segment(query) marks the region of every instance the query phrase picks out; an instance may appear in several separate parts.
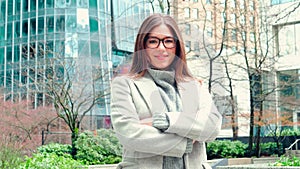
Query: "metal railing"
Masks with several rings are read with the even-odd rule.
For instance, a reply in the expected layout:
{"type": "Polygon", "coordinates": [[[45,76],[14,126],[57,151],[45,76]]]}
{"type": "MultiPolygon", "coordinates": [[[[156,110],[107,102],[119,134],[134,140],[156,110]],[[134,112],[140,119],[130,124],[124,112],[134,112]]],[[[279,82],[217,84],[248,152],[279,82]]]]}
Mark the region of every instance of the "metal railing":
{"type": "Polygon", "coordinates": [[[287,148],[284,149],[287,150],[292,150],[292,148],[295,144],[296,146],[295,145],[296,149],[297,151],[298,149],[298,144],[297,144],[300,140],[300,139],[296,139],[294,143],[292,144],[287,148]]]}

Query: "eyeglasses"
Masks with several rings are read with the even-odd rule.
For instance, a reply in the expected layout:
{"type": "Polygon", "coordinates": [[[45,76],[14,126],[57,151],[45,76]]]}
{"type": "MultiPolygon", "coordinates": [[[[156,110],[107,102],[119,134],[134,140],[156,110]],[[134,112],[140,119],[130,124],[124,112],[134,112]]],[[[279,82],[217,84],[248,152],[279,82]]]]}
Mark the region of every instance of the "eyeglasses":
{"type": "Polygon", "coordinates": [[[176,47],[176,40],[172,37],[166,37],[162,39],[160,39],[156,37],[149,37],[146,41],[146,47],[151,48],[151,49],[158,48],[160,44],[160,42],[162,42],[164,47],[168,49],[170,49],[176,47]]]}

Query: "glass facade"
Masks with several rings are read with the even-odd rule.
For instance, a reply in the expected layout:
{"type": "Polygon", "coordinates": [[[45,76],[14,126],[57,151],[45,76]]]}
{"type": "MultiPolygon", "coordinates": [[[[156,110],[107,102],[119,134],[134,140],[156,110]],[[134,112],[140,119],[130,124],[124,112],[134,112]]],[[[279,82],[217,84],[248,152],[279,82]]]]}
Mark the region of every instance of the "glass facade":
{"type": "Polygon", "coordinates": [[[294,2],[298,0],[271,0],[271,5],[276,5],[290,2],[294,2]]]}
{"type": "MultiPolygon", "coordinates": [[[[122,50],[132,52],[134,44],[134,38],[140,22],[150,11],[145,9],[151,9],[147,2],[120,0],[0,0],[0,86],[4,89],[5,97],[12,100],[21,99],[25,99],[34,101],[34,106],[38,106],[47,104],[47,97],[43,92],[36,90],[36,82],[40,80],[38,72],[42,67],[45,71],[44,76],[47,76],[47,61],[51,58],[63,58],[69,60],[75,61],[78,67],[83,64],[80,60],[89,60],[92,66],[89,71],[93,72],[94,69],[100,69],[103,74],[102,78],[96,83],[99,91],[108,89],[113,75],[113,68],[121,64],[125,56],[112,55],[112,47],[122,50]],[[115,21],[113,25],[111,21],[115,21]]],[[[92,110],[91,114],[95,115],[104,116],[109,115],[109,92],[101,99],[101,103],[92,110]]],[[[84,70],[77,69],[71,70],[75,74],[84,70]]]]}
{"type": "MultiPolygon", "coordinates": [[[[277,72],[278,84],[277,83],[279,89],[278,93],[279,97],[278,100],[280,115],[285,116],[283,115],[287,116],[288,115],[290,119],[289,120],[294,123],[293,124],[294,129],[299,129],[298,125],[294,125],[296,124],[299,122],[300,118],[300,111],[299,107],[300,95],[300,69],[291,69],[293,70],[289,70],[279,71],[277,72]]],[[[286,126],[282,126],[286,128],[290,128],[293,126],[290,125],[286,126]]]]}

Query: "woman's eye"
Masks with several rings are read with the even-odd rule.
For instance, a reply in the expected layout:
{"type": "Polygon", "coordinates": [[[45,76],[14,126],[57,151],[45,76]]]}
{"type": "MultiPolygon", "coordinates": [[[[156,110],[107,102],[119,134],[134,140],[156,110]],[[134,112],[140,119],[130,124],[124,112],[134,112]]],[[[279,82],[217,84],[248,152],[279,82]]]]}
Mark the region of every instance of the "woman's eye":
{"type": "Polygon", "coordinates": [[[151,44],[157,44],[159,42],[156,40],[149,40],[148,42],[151,44]]]}
{"type": "Polygon", "coordinates": [[[174,43],[174,40],[170,39],[166,39],[165,42],[166,43],[174,43]]]}

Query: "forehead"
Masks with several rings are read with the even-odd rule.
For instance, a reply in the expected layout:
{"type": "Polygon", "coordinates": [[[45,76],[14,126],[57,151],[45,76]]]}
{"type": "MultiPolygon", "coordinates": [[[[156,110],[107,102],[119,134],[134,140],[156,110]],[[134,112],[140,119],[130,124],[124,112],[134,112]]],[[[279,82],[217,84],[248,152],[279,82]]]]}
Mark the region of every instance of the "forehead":
{"type": "Polygon", "coordinates": [[[163,24],[158,26],[157,26],[152,29],[149,34],[149,36],[162,37],[172,37],[174,36],[171,30],[172,29],[168,29],[170,28],[163,24]]]}

